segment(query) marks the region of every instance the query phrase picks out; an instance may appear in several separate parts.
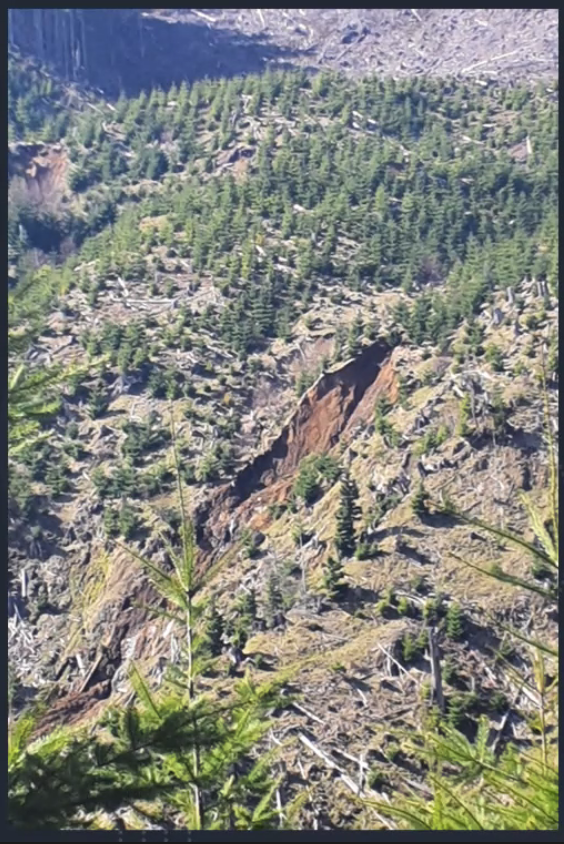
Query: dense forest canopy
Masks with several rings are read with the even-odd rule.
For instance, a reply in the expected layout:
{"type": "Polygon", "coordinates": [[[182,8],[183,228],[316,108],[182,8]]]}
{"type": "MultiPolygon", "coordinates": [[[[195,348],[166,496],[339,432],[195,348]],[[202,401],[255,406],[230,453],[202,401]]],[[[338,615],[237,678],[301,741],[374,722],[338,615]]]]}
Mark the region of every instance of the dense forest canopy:
{"type": "MultiPolygon", "coordinates": [[[[77,262],[96,261],[99,277],[112,270],[142,281],[150,270],[145,255],[159,242],[190,263],[195,272],[214,274],[230,304],[222,319],[222,338],[243,353],[292,324],[298,301],[306,301],[316,286],[343,282],[353,287],[402,285],[404,289],[446,281],[449,297],[424,294],[412,315],[399,314],[401,325],[435,342],[477,308],[490,289],[515,285],[528,270],[555,285],[557,265],[557,110],[553,89],[529,88],[499,89],[452,81],[374,79],[356,83],[329,74],[277,73],[156,91],[79,113],[58,111],[58,91],[49,80],[19,72],[10,73],[9,127],[16,138],[40,130],[46,140],[65,140],[71,161],[70,188],[86,195],[86,213],[65,213],[60,220],[61,237],[70,234],[82,248],[77,262]],[[251,162],[244,179],[214,172],[213,159],[234,143],[236,122],[244,122],[242,155],[250,154],[251,162]],[[167,215],[165,226],[140,231],[141,219],[167,215]],[[254,131],[254,120],[267,110],[274,116],[267,131],[254,131]],[[280,270],[280,258],[298,270],[290,278],[280,270]],[[289,126],[296,120],[300,133],[289,126]],[[262,254],[255,249],[264,240],[262,254]]],[[[41,245],[41,226],[46,223],[24,206],[11,209],[8,244],[16,254],[26,239],[41,245]]]]}

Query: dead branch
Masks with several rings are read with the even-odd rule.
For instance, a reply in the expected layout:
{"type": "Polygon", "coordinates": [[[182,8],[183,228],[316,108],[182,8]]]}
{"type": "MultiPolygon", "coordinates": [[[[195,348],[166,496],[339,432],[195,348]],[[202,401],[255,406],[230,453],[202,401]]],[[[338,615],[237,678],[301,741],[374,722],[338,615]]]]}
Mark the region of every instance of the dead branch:
{"type": "Polygon", "coordinates": [[[350,754],[336,747],[332,747],[333,752],[353,762],[358,765],[364,770],[369,770],[370,767],[361,757],[357,758],[350,754]]]}
{"type": "Polygon", "coordinates": [[[84,679],[78,690],[79,694],[81,694],[87,690],[89,683],[95,672],[99,666],[102,659],[102,654],[100,654],[93,664],[91,668],[84,679]]]}
{"type": "Polygon", "coordinates": [[[300,705],[295,702],[292,702],[292,706],[296,709],[304,714],[308,717],[317,722],[323,725],[327,723],[300,705]]]}
{"type": "MultiPolygon", "coordinates": [[[[420,685],[410,672],[395,659],[388,650],[379,643],[377,646],[391,662],[396,665],[401,672],[403,674],[413,682],[416,686],[420,685]]],[[[418,669],[411,669],[415,671],[418,669]]],[[[422,674],[424,672],[418,672],[422,674]]]]}

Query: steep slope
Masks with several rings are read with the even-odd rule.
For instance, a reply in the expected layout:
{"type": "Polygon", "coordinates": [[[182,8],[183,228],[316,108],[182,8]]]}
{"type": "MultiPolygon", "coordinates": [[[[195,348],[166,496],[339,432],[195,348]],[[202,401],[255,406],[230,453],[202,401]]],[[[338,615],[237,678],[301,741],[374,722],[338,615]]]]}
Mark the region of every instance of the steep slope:
{"type": "MultiPolygon", "coordinates": [[[[424,639],[428,620],[437,615],[447,698],[462,706],[461,724],[472,735],[480,712],[501,729],[500,694],[511,703],[513,735],[526,741],[532,709],[490,652],[505,641],[500,623],[510,622],[555,640],[557,622],[541,599],[530,601],[463,566],[452,553],[476,563],[501,562],[507,570],[551,584],[546,572],[532,570],[528,557],[444,516],[413,512],[420,481],[433,499],[450,498],[463,510],[530,535],[519,495],[525,492],[546,514],[549,484],[540,373],[543,356],[548,370],[548,404],[554,421],[558,394],[557,114],[554,85],[510,88],[391,80],[354,83],[328,76],[273,74],[88,106],[71,114],[58,151],[49,143],[12,147],[12,179],[37,179],[41,165],[53,174],[40,180],[70,216],[55,207],[53,226],[72,240],[67,261],[37,249],[43,267],[29,261],[44,201],[30,214],[28,200],[14,213],[9,235],[18,282],[25,282],[15,315],[35,326],[33,341],[20,359],[34,372],[52,364],[85,364],[62,392],[59,412],[45,423],[49,441],[22,453],[10,464],[9,640],[15,714],[42,689],[52,689],[51,703],[40,729],[85,720],[132,696],[127,669],[134,659],[155,687],[180,651],[170,625],[149,615],[158,600],[136,560],[115,544],[117,539],[166,568],[170,562],[164,537],[178,547],[178,507],[168,426],[171,413],[199,546],[197,563],[228,627],[216,674],[202,681],[216,695],[231,687],[228,650],[241,624],[240,598],[254,588],[259,609],[243,631],[245,665],[254,677],[283,676],[301,698],[279,717],[272,743],[283,742],[288,792],[313,785],[300,821],[305,828],[373,827],[374,817],[350,803],[345,779],[333,778],[312,745],[352,777],[376,764],[390,792],[399,786],[401,764],[415,764],[394,751],[393,729],[416,726],[429,710],[431,668],[424,639]],[[342,472],[348,467],[359,488],[362,515],[356,522],[357,554],[344,558],[345,587],[338,599],[329,599],[323,580],[334,545],[342,472]],[[455,606],[463,615],[462,639],[447,635],[446,614],[455,606]]],[[[20,104],[29,93],[12,101],[14,134],[30,132],[20,104]]],[[[526,654],[517,647],[512,659],[527,667],[526,654]]]]}
{"type": "MultiPolygon", "coordinates": [[[[484,609],[490,607],[498,614],[536,611],[524,603],[516,610],[513,592],[496,592],[493,605],[489,581],[465,572],[449,555],[451,547],[471,560],[481,561],[489,546],[485,538],[471,538],[467,529],[438,519],[425,524],[410,513],[409,502],[422,470],[429,493],[436,497],[446,492],[467,511],[496,522],[503,513],[503,522],[520,531],[526,524],[514,491],[533,489],[540,496],[548,481],[540,445],[542,427],[542,398],[531,399],[532,377],[519,370],[524,360],[529,374],[539,362],[529,356],[527,337],[511,340],[512,329],[488,328],[508,352],[504,373],[489,372],[482,364],[459,375],[450,356],[436,358],[398,346],[378,375],[372,346],[364,351],[372,383],[358,382],[359,403],[341,405],[341,382],[355,387],[354,361],[320,380],[306,394],[271,449],[257,457],[234,478],[234,487],[219,488],[206,508],[204,527],[219,540],[211,557],[216,572],[212,585],[228,615],[237,591],[251,584],[264,596],[269,575],[277,573],[294,608],[289,613],[286,631],[260,632],[247,646],[247,654],[261,653],[266,663],[279,668],[305,661],[294,682],[305,684],[313,701],[325,700],[324,684],[331,678],[331,665],[342,664],[353,679],[375,668],[371,654],[375,642],[393,646],[414,623],[382,620],[373,609],[390,587],[416,604],[426,584],[430,592],[460,603],[477,629],[468,643],[477,648],[484,609]],[[371,561],[347,564],[350,587],[346,601],[335,609],[315,599],[322,564],[331,547],[338,483],[312,507],[275,517],[267,505],[286,501],[300,461],[311,454],[342,450],[343,443],[349,453],[351,470],[360,485],[366,541],[378,544],[380,556],[371,561]],[[400,447],[387,447],[371,425],[374,401],[384,394],[396,407],[387,419],[402,435],[400,447]],[[468,442],[453,434],[460,407],[457,383],[476,391],[476,433],[468,442]],[[504,433],[488,434],[489,418],[481,381],[490,396],[501,386],[509,413],[504,423],[504,433]],[[237,540],[242,526],[250,526],[264,535],[258,559],[247,560],[237,540]],[[416,457],[424,433],[446,424],[451,436],[429,456],[416,457]],[[286,564],[296,555],[291,529],[298,517],[305,535],[316,537],[299,551],[297,575],[284,574],[286,564]],[[288,445],[287,456],[272,474],[271,457],[277,453],[276,442],[288,445]],[[410,385],[406,407],[397,404],[399,382],[410,385]],[[376,515],[381,501],[392,502],[384,517],[376,515]],[[308,592],[302,592],[300,566],[307,572],[308,592]],[[233,534],[224,530],[233,521],[233,534]],[[308,632],[309,616],[314,632],[308,632]]],[[[48,722],[89,713],[91,704],[114,691],[127,694],[126,669],[130,657],[145,662],[150,677],[171,646],[161,627],[131,606],[152,601],[135,562],[121,552],[113,557],[110,569],[98,573],[103,548],[96,539],[82,564],[86,604],[79,612],[89,615],[80,640],[66,648],[54,669],[66,671],[73,692],[52,710],[48,722]],[[102,638],[114,656],[100,661],[102,653],[94,644],[102,638]],[[82,675],[74,655],[76,646],[86,671],[82,675]]],[[[75,599],[67,595],[52,557],[42,574],[28,570],[35,591],[43,580],[56,605],[63,607],[75,599]]],[[[44,615],[37,642],[52,643],[55,623],[59,637],[69,629],[60,617],[44,615]]],[[[11,645],[18,662],[29,627],[21,621],[11,645]]],[[[505,565],[516,574],[527,572],[528,562],[509,553],[505,565]]],[[[523,318],[536,309],[534,284],[517,291],[528,301],[523,318]]],[[[372,731],[375,717],[371,703],[358,724],[372,731]]],[[[71,544],[64,553],[78,576],[71,544]]],[[[546,326],[554,328],[556,312],[548,309],[546,326]]],[[[362,747],[367,734],[361,732],[357,740],[362,747]]],[[[151,542],[145,546],[156,552],[159,545],[151,542]]],[[[491,631],[480,634],[493,643],[491,631]]],[[[375,720],[385,723],[384,710],[375,720]]],[[[347,747],[354,746],[349,729],[347,747]]]]}
{"type": "Polygon", "coordinates": [[[300,400],[296,409],[267,450],[258,455],[238,473],[231,483],[218,491],[199,518],[210,527],[217,539],[224,534],[228,521],[235,519],[235,523],[251,519],[259,501],[262,511],[266,505],[284,501],[301,462],[309,456],[329,453],[336,445],[353,417],[358,417],[359,406],[368,392],[369,397],[368,412],[364,420],[370,417],[375,399],[381,388],[380,370],[385,371],[385,358],[390,351],[381,340],[362,349],[358,357],[332,372],[322,375],[300,400]]]}

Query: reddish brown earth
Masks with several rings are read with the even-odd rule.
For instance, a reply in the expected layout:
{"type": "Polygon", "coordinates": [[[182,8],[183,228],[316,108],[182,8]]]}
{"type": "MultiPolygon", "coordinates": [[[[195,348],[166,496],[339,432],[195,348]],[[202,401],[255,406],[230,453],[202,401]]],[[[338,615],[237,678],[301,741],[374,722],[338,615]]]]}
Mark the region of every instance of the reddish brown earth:
{"type": "Polygon", "coordinates": [[[384,392],[393,402],[397,396],[397,387],[389,349],[379,341],[365,348],[361,355],[338,369],[321,376],[302,398],[297,409],[269,448],[258,456],[242,470],[232,483],[219,488],[197,515],[197,524],[201,525],[198,537],[203,548],[202,562],[206,567],[216,558],[230,521],[234,519],[235,525],[244,522],[258,528],[259,523],[264,524],[266,506],[285,500],[300,462],[309,455],[329,453],[337,446],[343,434],[352,430],[356,425],[369,423],[377,396],[384,392]]]}
{"type": "Polygon", "coordinates": [[[393,403],[397,402],[398,392],[397,379],[392,354],[382,366],[375,381],[367,389],[351,415],[343,431],[343,436],[347,437],[358,425],[365,425],[371,421],[374,411],[375,401],[383,395],[393,403]]]}

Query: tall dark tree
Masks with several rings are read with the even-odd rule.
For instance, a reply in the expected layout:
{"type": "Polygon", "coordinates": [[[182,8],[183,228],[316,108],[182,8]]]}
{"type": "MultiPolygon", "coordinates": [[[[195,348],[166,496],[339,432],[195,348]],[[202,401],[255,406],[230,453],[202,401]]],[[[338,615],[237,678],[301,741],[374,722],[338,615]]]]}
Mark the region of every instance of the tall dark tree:
{"type": "Polygon", "coordinates": [[[205,643],[212,657],[217,657],[222,653],[223,645],[224,622],[223,617],[217,608],[214,600],[211,604],[207,621],[205,633],[205,643]]]}
{"type": "Polygon", "coordinates": [[[343,592],[346,586],[344,579],[344,567],[340,556],[334,557],[330,555],[327,560],[323,572],[323,583],[327,594],[330,600],[336,600],[343,592]]]}
{"type": "Polygon", "coordinates": [[[340,502],[336,518],[336,526],[335,545],[338,551],[344,556],[351,556],[354,552],[356,545],[356,539],[354,523],[357,518],[361,515],[361,511],[358,505],[358,489],[355,482],[351,477],[348,468],[343,474],[340,492],[340,502]]]}
{"type": "Polygon", "coordinates": [[[359,353],[361,346],[361,339],[363,331],[363,321],[360,312],[358,312],[349,329],[347,344],[347,355],[349,358],[354,357],[359,353]]]}
{"type": "Polygon", "coordinates": [[[283,622],[284,599],[277,576],[272,574],[269,579],[267,584],[266,605],[267,618],[270,626],[274,627],[279,623],[283,622]]]}

